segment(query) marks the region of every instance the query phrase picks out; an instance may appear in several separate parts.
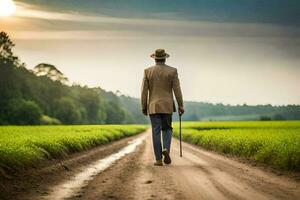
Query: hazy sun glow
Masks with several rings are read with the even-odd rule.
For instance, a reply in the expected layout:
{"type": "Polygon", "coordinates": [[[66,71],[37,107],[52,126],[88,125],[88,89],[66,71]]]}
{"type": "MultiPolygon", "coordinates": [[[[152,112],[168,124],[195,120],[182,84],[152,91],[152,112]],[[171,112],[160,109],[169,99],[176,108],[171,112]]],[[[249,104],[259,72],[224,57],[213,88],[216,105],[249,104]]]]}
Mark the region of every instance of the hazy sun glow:
{"type": "Polygon", "coordinates": [[[11,0],[0,0],[0,17],[5,17],[13,15],[16,10],[16,7],[13,1],[11,0]]]}

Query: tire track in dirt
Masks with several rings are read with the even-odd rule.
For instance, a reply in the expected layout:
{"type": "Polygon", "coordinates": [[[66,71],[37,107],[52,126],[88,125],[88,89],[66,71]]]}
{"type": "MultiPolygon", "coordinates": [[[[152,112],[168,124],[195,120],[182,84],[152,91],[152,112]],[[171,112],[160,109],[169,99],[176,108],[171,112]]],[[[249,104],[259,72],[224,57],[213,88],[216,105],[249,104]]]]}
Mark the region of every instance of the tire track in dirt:
{"type": "Polygon", "coordinates": [[[148,131],[146,139],[143,144],[139,146],[137,150],[114,164],[114,166],[99,174],[84,188],[82,188],[81,192],[74,197],[70,198],[74,200],[83,199],[150,199],[183,199],[183,197],[174,184],[172,179],[167,172],[169,167],[159,167],[153,166],[153,155],[151,143],[150,131],[148,131]]]}
{"type": "Polygon", "coordinates": [[[96,147],[86,151],[74,153],[65,158],[49,160],[46,160],[34,167],[21,170],[11,173],[6,177],[0,177],[0,200],[32,200],[37,199],[39,200],[50,194],[54,187],[60,184],[65,181],[72,179],[76,174],[81,172],[85,167],[98,160],[106,157],[114,153],[127,146],[128,142],[134,140],[142,135],[137,135],[126,138],[107,144],[96,147]]]}

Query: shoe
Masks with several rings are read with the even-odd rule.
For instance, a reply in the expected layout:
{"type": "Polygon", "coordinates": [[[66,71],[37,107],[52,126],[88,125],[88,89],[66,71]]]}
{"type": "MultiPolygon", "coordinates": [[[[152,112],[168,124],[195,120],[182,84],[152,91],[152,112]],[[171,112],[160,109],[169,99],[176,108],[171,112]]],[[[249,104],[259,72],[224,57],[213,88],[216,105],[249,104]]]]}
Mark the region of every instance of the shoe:
{"type": "Polygon", "coordinates": [[[163,164],[162,160],[155,160],[157,161],[153,164],[156,166],[163,166],[163,164]]]}
{"type": "Polygon", "coordinates": [[[170,164],[171,162],[171,160],[168,150],[165,149],[162,153],[164,157],[164,163],[166,164],[170,164]]]}

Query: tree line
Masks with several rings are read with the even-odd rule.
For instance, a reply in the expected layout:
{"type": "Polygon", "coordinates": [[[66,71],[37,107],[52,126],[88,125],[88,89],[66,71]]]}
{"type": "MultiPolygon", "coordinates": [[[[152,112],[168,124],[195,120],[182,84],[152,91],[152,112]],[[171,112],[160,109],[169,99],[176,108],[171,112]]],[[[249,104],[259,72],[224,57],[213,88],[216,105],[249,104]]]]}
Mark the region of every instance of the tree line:
{"type": "Polygon", "coordinates": [[[276,120],[300,120],[300,105],[288,105],[274,106],[269,104],[265,105],[249,105],[245,104],[239,105],[225,105],[221,103],[216,104],[201,102],[194,102],[188,101],[190,102],[185,102],[185,106],[188,114],[183,116],[183,120],[194,121],[200,120],[209,121],[232,121],[241,120],[239,121],[245,120],[249,121],[250,120],[259,120],[263,121],[276,120]]]}
{"type": "MultiPolygon", "coordinates": [[[[18,125],[41,124],[115,124],[148,123],[147,117],[143,116],[140,109],[140,99],[134,98],[107,91],[99,87],[90,88],[86,86],[76,85],[70,85],[67,78],[58,68],[53,65],[45,63],[38,64],[33,70],[28,70],[25,65],[13,52],[14,44],[5,32],[0,32],[0,125],[5,125],[14,124],[18,125]]],[[[186,112],[182,119],[191,121],[204,120],[293,120],[300,119],[300,105],[295,105],[280,106],[264,105],[249,106],[245,104],[236,106],[220,104],[215,104],[200,102],[193,102],[185,101],[186,112]]],[[[174,117],[175,121],[178,118],[174,117]]]]}
{"type": "Polygon", "coordinates": [[[134,123],[147,123],[146,118],[139,112],[139,108],[137,102],[132,104],[133,100],[128,101],[126,96],[118,96],[112,92],[108,92],[99,87],[93,88],[77,85],[68,85],[68,79],[53,65],[43,63],[38,65],[32,70],[28,70],[18,57],[14,55],[13,50],[14,44],[6,33],[0,32],[0,124],[16,124],[20,125],[33,124],[111,124],[134,123]]]}

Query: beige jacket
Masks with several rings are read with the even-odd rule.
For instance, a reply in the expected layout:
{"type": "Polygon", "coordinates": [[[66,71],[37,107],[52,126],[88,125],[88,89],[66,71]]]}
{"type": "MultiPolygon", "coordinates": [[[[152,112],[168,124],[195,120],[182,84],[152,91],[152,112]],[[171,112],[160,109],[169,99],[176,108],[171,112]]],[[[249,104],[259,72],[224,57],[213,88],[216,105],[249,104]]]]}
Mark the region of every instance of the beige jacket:
{"type": "Polygon", "coordinates": [[[173,91],[174,93],[179,107],[183,107],[183,101],[182,94],[178,77],[177,69],[164,64],[159,63],[154,66],[148,68],[144,70],[144,77],[142,83],[141,101],[143,114],[147,114],[164,113],[171,114],[176,111],[174,102],[173,97],[173,91]]]}

